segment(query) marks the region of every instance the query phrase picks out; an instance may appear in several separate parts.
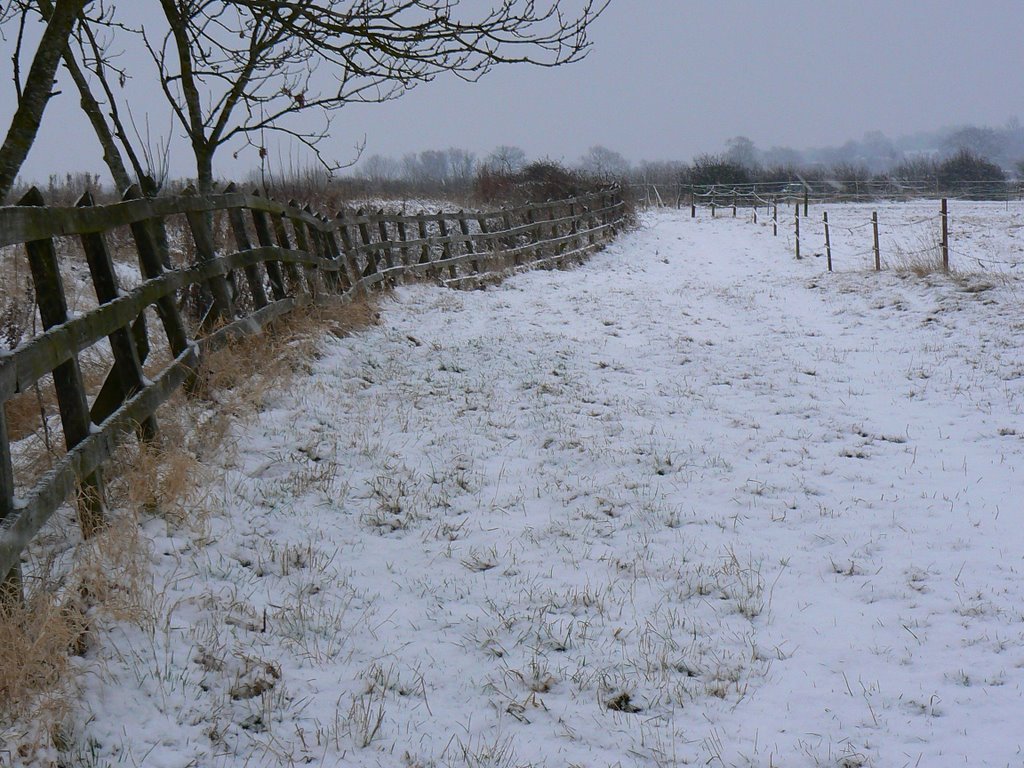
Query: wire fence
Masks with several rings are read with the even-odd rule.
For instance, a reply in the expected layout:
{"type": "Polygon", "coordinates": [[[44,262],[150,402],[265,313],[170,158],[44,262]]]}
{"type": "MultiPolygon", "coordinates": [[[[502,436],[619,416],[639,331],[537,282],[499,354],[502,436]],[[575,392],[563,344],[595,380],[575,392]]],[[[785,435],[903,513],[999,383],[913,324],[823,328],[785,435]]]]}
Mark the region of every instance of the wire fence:
{"type": "Polygon", "coordinates": [[[797,258],[824,258],[828,270],[892,269],[973,271],[1024,272],[1024,243],[1017,233],[1024,232],[1024,200],[983,201],[959,198],[948,198],[864,203],[848,201],[815,204],[809,196],[802,200],[772,201],[756,200],[744,208],[739,198],[724,205],[713,195],[696,196],[689,204],[692,218],[741,218],[786,240],[787,245],[797,258]]]}
{"type": "Polygon", "coordinates": [[[694,184],[680,182],[636,182],[623,186],[637,203],[651,207],[684,207],[689,204],[712,201],[719,207],[727,206],[750,207],[756,205],[805,203],[816,205],[839,202],[899,201],[935,199],[1016,202],[1024,199],[1024,180],[997,181],[987,180],[961,180],[943,183],[938,180],[871,179],[867,180],[812,180],[798,181],[786,180],[745,183],[694,184]]]}

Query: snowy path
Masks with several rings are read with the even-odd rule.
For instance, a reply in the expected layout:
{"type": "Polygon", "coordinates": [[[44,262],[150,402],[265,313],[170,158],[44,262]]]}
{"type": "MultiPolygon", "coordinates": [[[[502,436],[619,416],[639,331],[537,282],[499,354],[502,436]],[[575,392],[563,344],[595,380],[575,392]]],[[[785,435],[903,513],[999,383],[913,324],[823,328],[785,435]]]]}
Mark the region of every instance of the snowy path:
{"type": "Polygon", "coordinates": [[[404,288],[384,308],[381,327],[330,344],[313,371],[244,429],[205,543],[187,543],[185,533],[151,525],[161,590],[173,617],[163,631],[113,630],[120,652],[90,689],[94,736],[109,759],[158,766],[312,763],[375,766],[649,765],[872,766],[1020,765],[1024,760],[1024,524],[1020,488],[1024,487],[1024,311],[1015,285],[863,273],[826,276],[818,258],[795,262],[767,229],[732,220],[700,221],[665,212],[576,271],[529,273],[486,292],[460,293],[429,287],[404,288]],[[166,673],[129,672],[141,662],[166,673]]]}

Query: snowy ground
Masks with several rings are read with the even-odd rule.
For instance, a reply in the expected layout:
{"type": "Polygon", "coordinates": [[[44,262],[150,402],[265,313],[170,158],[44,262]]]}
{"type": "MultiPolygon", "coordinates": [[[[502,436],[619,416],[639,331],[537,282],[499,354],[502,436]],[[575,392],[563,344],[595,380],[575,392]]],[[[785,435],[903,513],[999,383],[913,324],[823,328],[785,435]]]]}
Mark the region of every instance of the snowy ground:
{"type": "MultiPolygon", "coordinates": [[[[170,619],[151,630],[112,626],[93,657],[82,662],[94,762],[173,767],[300,764],[359,766],[1018,766],[1024,763],[1024,506],[1024,311],[1018,278],[914,276],[866,271],[867,258],[829,277],[820,258],[793,261],[787,238],[744,220],[697,218],[673,211],[645,216],[642,226],[577,270],[524,274],[495,289],[467,294],[426,286],[401,288],[385,305],[381,326],[326,345],[324,357],[252,423],[239,426],[206,536],[150,521],[157,588],[170,619]]],[[[1016,247],[1004,225],[999,254],[1016,247]]]]}

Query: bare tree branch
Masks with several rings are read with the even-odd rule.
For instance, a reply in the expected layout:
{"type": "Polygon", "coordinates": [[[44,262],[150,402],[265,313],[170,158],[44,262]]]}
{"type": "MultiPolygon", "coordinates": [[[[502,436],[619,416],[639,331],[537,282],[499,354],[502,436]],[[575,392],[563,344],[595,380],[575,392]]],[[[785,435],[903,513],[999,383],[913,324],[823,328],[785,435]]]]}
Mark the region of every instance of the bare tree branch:
{"type": "Polygon", "coordinates": [[[250,135],[277,132],[303,144],[323,160],[319,147],[329,134],[331,113],[349,104],[386,102],[446,72],[474,82],[499,64],[524,63],[552,67],[579,61],[589,52],[588,26],[601,14],[610,0],[502,0],[484,11],[455,0],[160,0],[168,28],[160,45],[146,44],[160,75],[162,89],[193,146],[200,189],[212,186],[212,158],[222,145],[238,138],[251,145],[250,135]],[[321,125],[311,128],[303,115],[319,114],[321,125]],[[564,10],[571,3],[576,9],[571,15],[564,10]]]}

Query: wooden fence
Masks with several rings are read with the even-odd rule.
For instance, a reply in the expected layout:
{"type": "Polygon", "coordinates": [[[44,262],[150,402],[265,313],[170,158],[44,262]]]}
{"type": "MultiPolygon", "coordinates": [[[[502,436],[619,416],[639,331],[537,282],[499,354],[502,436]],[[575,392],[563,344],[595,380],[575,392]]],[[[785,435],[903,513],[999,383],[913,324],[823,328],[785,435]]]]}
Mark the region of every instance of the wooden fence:
{"type": "Polygon", "coordinates": [[[456,287],[472,287],[525,267],[568,265],[580,261],[613,238],[624,217],[624,204],[616,188],[572,199],[488,212],[399,215],[345,211],[330,219],[292,203],[286,205],[229,187],[223,194],[145,199],[131,189],[120,203],[98,207],[87,194],[72,208],[45,207],[41,194],[33,189],[15,206],[0,208],[0,248],[25,248],[42,332],[0,355],[0,570],[5,600],[21,600],[20,561],[29,543],[61,505],[74,494],[82,536],[88,538],[105,525],[103,467],[123,439],[133,433],[144,442],[158,437],[157,409],[177,390],[194,381],[205,354],[238,337],[259,332],[268,322],[304,304],[342,302],[411,278],[426,278],[456,287]],[[41,478],[24,481],[15,471],[5,412],[7,403],[52,376],[66,451],[41,478]],[[69,243],[84,252],[97,300],[96,308],[84,314],[70,313],[58,255],[69,243]],[[121,290],[109,242],[123,231],[138,263],[141,282],[131,290],[121,290]],[[88,393],[83,383],[80,355],[99,344],[111,364],[99,393],[88,393]],[[167,223],[183,220],[178,250],[189,253],[188,263],[174,267],[167,223]],[[153,372],[150,348],[164,350],[165,363],[153,372]],[[163,334],[150,329],[145,314],[152,306],[163,334]],[[233,244],[218,247],[218,237],[233,244]]]}

